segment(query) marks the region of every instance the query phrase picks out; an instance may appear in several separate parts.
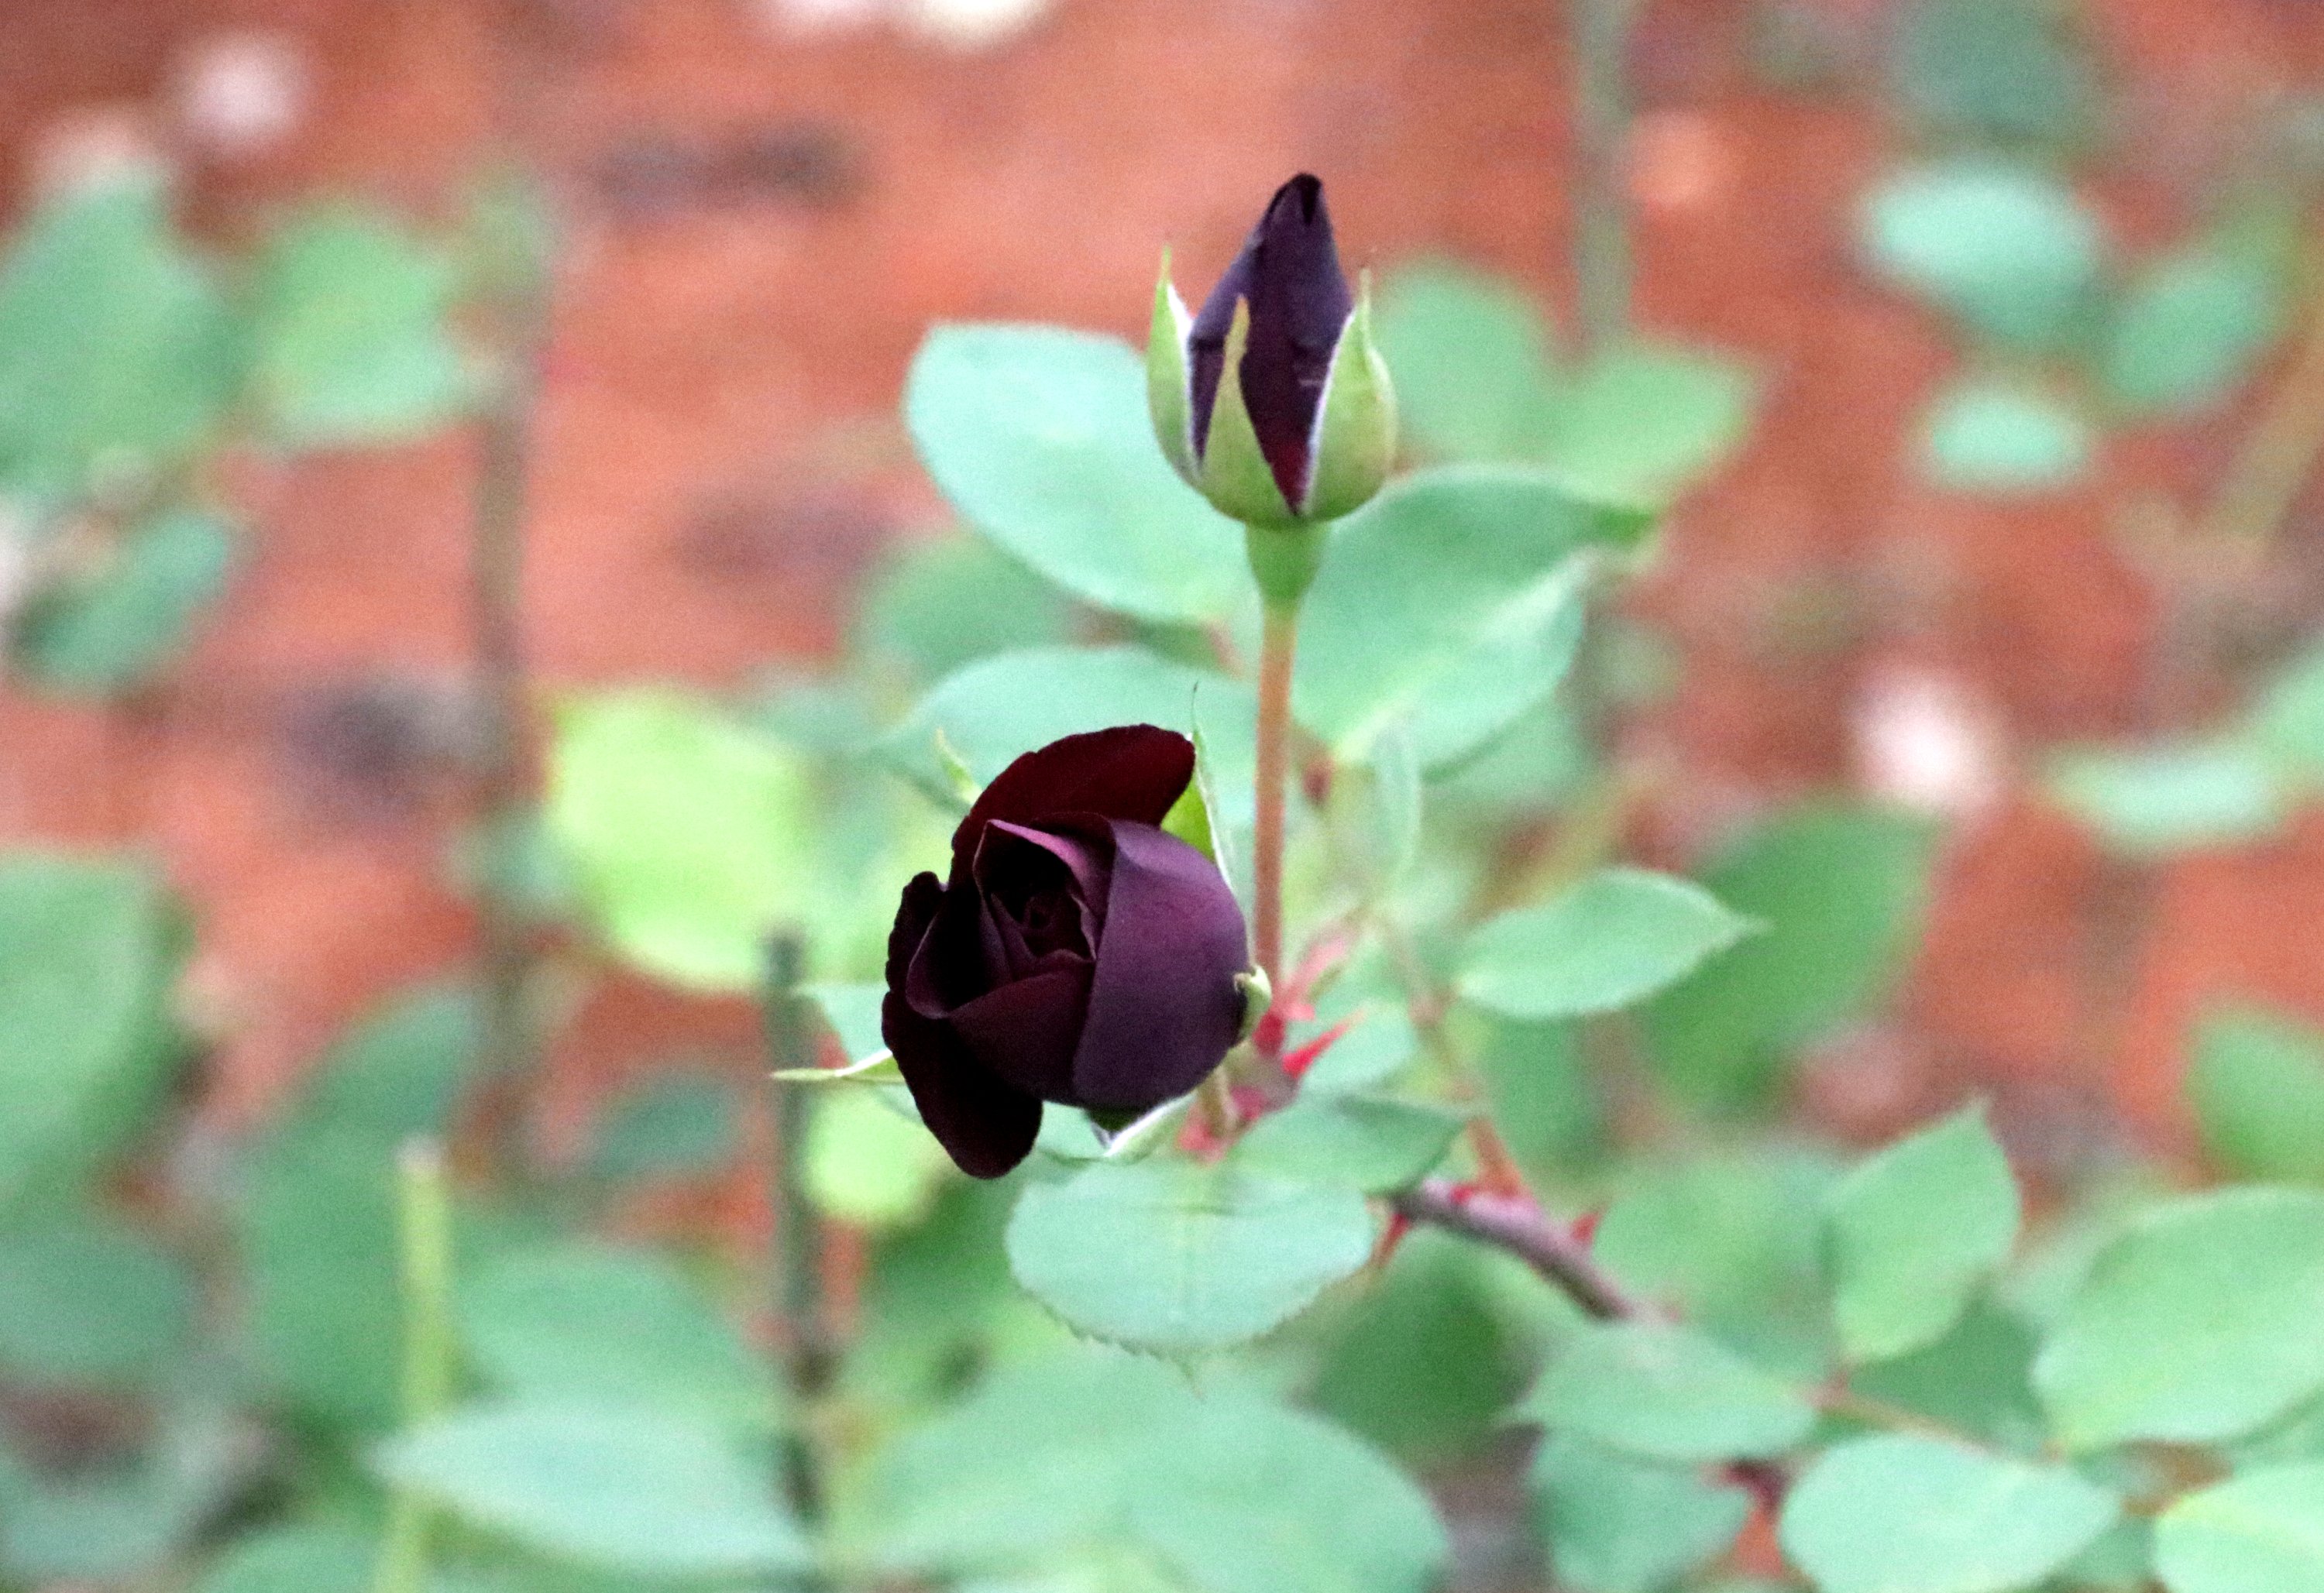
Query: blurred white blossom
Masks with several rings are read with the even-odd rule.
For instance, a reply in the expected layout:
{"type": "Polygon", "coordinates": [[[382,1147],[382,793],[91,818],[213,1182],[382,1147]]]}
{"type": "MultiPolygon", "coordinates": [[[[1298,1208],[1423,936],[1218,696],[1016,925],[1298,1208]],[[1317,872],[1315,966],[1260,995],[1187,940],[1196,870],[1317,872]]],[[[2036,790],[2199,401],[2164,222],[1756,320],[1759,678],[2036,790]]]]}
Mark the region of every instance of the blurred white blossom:
{"type": "Polygon", "coordinates": [[[312,96],[313,68],[305,46],[294,36],[273,32],[244,31],[213,34],[195,43],[178,66],[173,99],[179,118],[192,141],[213,152],[232,157],[265,153],[295,131],[305,118],[312,96]]]}
{"type": "Polygon", "coordinates": [[[2006,778],[2000,733],[1993,714],[1957,676],[1925,667],[1890,666],[1869,673],[1851,710],[1851,728],[1860,780],[1871,793],[1903,806],[1948,817],[1970,818],[1990,808],[2001,797],[2006,778]]]}

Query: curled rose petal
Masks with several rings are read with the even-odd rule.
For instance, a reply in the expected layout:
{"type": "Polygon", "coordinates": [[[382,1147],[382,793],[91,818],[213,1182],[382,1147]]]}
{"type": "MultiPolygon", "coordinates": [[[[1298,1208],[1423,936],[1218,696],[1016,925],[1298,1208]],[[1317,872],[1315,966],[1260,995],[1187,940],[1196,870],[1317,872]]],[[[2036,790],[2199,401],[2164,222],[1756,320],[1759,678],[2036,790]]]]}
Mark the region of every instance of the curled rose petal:
{"type": "Polygon", "coordinates": [[[934,873],[922,873],[906,887],[890,940],[887,966],[888,993],[882,1001],[881,1034],[897,1063],[924,1122],[958,1166],[975,1177],[997,1177],[1013,1168],[1029,1151],[1039,1128],[1043,1105],[1038,1098],[1009,1086],[978,1061],[947,1023],[921,1017],[901,996],[907,965],[936,918],[945,893],[934,873]]]}

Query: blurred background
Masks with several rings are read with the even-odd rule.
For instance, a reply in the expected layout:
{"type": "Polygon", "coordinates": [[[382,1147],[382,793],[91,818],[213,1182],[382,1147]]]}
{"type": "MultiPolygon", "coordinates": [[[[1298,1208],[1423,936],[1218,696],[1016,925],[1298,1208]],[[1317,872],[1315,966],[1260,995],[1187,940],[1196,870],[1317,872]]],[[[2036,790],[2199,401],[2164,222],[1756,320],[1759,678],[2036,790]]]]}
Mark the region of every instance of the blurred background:
{"type": "MultiPolygon", "coordinates": [[[[179,1092],[196,1160],[272,1122],[348,1025],[416,982],[462,975],[480,941],[471,885],[540,749],[505,714],[584,686],[683,681],[809,716],[835,658],[869,658],[891,708],[960,661],[1021,642],[1121,633],[1027,577],[969,557],[899,417],[907,366],[934,321],[1040,319],[1141,339],[1163,244],[1191,295],[1224,266],[1268,191],[1298,169],[1324,177],[1347,262],[1374,271],[1419,454],[1510,455],[1477,394],[1628,321],[1694,363],[1703,434],[1650,473],[1674,497],[1661,555],[1625,603],[1607,743],[1635,780],[1610,817],[1638,858],[1684,868],[1808,795],[1872,800],[1933,821],[1896,977],[1788,1059],[1775,1113],[1865,1143],[1978,1091],[2037,1179],[2122,1154],[2195,1155],[2182,1080],[2202,1022],[2230,1007],[2324,1021],[2323,673],[2307,649],[2324,614],[2324,354],[2310,211],[2324,158],[2324,6],[2291,0],[1647,0],[1634,14],[1498,0],[13,0],[0,14],[0,847],[99,849],[148,861],[182,905],[179,1092]],[[475,603],[477,499],[521,477],[521,660],[475,603]],[[478,382],[536,379],[529,433],[473,413],[478,382]]],[[[675,1072],[747,1081],[762,1066],[753,1004],[602,966],[556,979],[541,1074],[499,1114],[569,1161],[612,1102],[675,1072]]],[[[743,1165],[681,1190],[678,1224],[759,1224],[755,1174],[743,1165]]],[[[1604,410],[1616,442],[1661,418],[1654,387],[1604,410]]],[[[1812,847],[1757,881],[1763,907],[1826,865],[1812,847]]],[[[0,942],[0,980],[37,977],[37,941],[0,942]]]]}

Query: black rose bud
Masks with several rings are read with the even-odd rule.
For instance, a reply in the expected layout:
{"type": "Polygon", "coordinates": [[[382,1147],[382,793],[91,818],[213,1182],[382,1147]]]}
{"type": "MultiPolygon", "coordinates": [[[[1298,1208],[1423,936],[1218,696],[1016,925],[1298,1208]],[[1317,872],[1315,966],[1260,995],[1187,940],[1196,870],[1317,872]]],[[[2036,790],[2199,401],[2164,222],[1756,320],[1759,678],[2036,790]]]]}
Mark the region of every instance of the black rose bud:
{"type": "Polygon", "coordinates": [[[982,793],[954,833],[949,879],[923,872],[905,889],[890,941],[881,1029],[925,1122],[962,1169],[980,1178],[1002,1175],[1029,1153],[1046,1100],[1123,1115],[1139,1113],[1194,1090],[1236,1044],[1243,1015],[1247,943],[1241,910],[1213,861],[1158,826],[1193,778],[1195,752],[1186,738],[1147,724],[1067,737],[1017,760],[982,793]]]}

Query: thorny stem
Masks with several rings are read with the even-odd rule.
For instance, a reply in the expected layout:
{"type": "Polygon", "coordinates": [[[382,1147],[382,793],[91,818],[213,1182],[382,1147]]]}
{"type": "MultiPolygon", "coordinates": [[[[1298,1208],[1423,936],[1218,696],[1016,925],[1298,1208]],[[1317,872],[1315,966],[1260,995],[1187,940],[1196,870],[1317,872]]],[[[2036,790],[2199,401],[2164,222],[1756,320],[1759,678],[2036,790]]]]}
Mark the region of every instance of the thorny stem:
{"type": "Polygon", "coordinates": [[[2324,300],[2318,301],[2310,336],[2237,452],[2205,519],[2203,541],[2217,553],[2240,541],[2264,546],[2278,532],[2324,450],[2324,300]]]}
{"type": "Polygon", "coordinates": [[[1576,210],[1572,249],[1581,351],[1585,357],[1600,354],[1624,336],[1630,315],[1631,265],[1623,157],[1629,112],[1626,55],[1633,0],[1566,0],[1574,88],[1574,143],[1579,169],[1575,175],[1576,210]]]}
{"type": "MultiPolygon", "coordinates": [[[[1473,1093],[1469,1073],[1445,1028],[1445,1004],[1402,925],[1384,915],[1379,926],[1383,944],[1405,992],[1407,1010],[1419,1040],[1445,1077],[1464,1093],[1473,1093]]],[[[1530,1202],[1524,1174],[1488,1113],[1480,1110],[1470,1117],[1466,1131],[1482,1188],[1495,1195],[1530,1202]]]]}
{"type": "Polygon", "coordinates": [[[1586,1243],[1569,1228],[1548,1219],[1530,1198],[1480,1191],[1466,1194],[1447,1180],[1430,1178],[1393,1196],[1393,1208],[1409,1222],[1439,1227],[1514,1254],[1571,1299],[1587,1314],[1601,1321],[1637,1320],[1654,1314],[1599,1265],[1586,1243]]]}
{"type": "MultiPolygon", "coordinates": [[[[452,1254],[450,1201],[441,1146],[420,1138],[406,1144],[398,1157],[399,1274],[403,1315],[401,1415],[407,1426],[416,1426],[441,1413],[452,1402],[454,1370],[454,1331],[451,1319],[452,1254]]],[[[374,1593],[420,1593],[427,1582],[433,1509],[423,1495],[400,1487],[394,1492],[374,1582],[374,1593]]]]}
{"type": "MultiPolygon", "coordinates": [[[[828,1382],[831,1355],[823,1294],[821,1224],[805,1186],[806,1094],[770,1082],[769,1106],[773,1126],[769,1190],[773,1220],[770,1304],[780,1340],[781,1370],[800,1416],[787,1453],[787,1486],[794,1509],[810,1523],[821,1515],[824,1485],[806,1413],[828,1382]]],[[[798,991],[805,960],[803,944],[795,935],[778,935],[769,943],[762,1019],[769,1060],[777,1073],[814,1066],[814,1034],[798,991]]]]}
{"type": "Polygon", "coordinates": [[[1275,990],[1283,990],[1283,876],[1291,687],[1297,622],[1296,603],[1269,601],[1265,609],[1259,670],[1257,733],[1256,821],[1254,849],[1255,935],[1257,961],[1275,990]]]}

